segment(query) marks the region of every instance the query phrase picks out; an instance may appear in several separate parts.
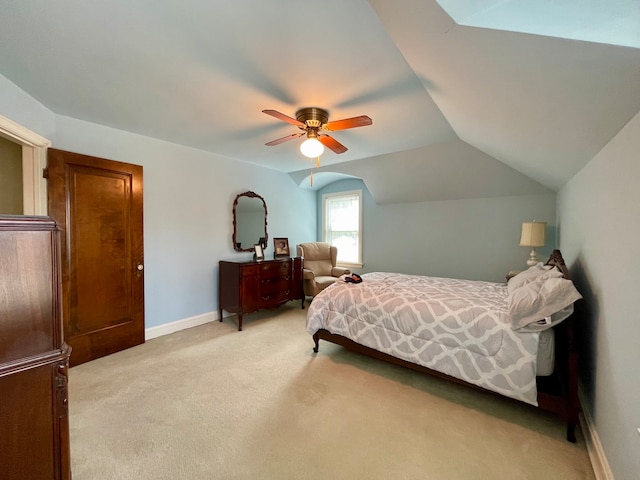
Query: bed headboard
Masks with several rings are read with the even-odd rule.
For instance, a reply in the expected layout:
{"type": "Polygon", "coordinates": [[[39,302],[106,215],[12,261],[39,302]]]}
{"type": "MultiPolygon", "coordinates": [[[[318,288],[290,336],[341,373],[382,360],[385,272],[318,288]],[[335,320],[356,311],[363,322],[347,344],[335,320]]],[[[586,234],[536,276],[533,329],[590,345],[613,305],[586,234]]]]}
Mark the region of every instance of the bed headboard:
{"type": "Polygon", "coordinates": [[[571,280],[571,276],[565,263],[561,253],[559,249],[554,249],[546,263],[546,265],[550,265],[555,266],[563,273],[564,278],[571,280]]]}

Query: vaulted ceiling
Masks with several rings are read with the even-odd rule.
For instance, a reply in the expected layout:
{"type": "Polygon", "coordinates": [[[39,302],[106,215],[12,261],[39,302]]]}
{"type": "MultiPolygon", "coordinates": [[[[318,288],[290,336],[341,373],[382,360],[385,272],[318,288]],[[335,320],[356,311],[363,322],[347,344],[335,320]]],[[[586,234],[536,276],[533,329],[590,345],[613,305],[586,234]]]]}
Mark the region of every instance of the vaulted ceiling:
{"type": "Polygon", "coordinates": [[[260,112],[271,108],[291,116],[301,107],[316,106],[329,110],[331,120],[367,114],[374,125],[331,133],[350,150],[342,154],[324,153],[316,187],[339,174],[363,178],[379,203],[506,195],[557,190],[591,160],[640,109],[640,6],[637,1],[558,0],[533,2],[521,0],[327,0],[319,3],[296,0],[112,0],[105,2],[32,0],[20,2],[0,0],[0,73],[57,114],[145,135],[290,173],[303,187],[313,163],[298,152],[301,138],[270,147],[264,143],[297,131],[295,127],[260,112]]]}

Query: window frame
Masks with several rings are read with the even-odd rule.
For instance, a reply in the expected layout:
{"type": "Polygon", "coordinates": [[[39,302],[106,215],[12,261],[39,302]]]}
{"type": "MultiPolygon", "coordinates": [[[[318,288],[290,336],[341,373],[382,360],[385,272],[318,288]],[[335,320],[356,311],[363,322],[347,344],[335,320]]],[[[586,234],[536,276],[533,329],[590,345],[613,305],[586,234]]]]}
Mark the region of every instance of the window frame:
{"type": "Polygon", "coordinates": [[[357,243],[358,257],[356,262],[350,262],[338,261],[337,265],[342,267],[361,268],[363,267],[363,252],[362,248],[363,226],[363,198],[362,189],[354,190],[328,193],[322,194],[322,241],[327,243],[327,200],[342,197],[347,197],[358,196],[358,239],[357,243]]]}

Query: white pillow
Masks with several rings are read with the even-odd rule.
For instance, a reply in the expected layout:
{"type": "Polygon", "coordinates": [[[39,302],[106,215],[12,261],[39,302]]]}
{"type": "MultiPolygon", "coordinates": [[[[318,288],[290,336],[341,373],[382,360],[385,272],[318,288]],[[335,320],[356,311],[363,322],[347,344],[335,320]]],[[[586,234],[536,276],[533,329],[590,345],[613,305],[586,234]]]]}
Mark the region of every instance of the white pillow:
{"type": "Polygon", "coordinates": [[[511,293],[521,287],[542,277],[545,278],[562,277],[564,273],[552,266],[545,266],[540,262],[535,265],[509,279],[507,286],[508,292],[511,293]]]}
{"type": "Polygon", "coordinates": [[[582,297],[570,280],[557,277],[547,277],[543,275],[513,291],[507,296],[507,305],[513,328],[518,330],[540,321],[548,317],[553,317],[547,322],[531,327],[538,331],[553,326],[566,318],[571,312],[567,308],[582,297]],[[560,314],[554,317],[556,313],[560,314]]]}

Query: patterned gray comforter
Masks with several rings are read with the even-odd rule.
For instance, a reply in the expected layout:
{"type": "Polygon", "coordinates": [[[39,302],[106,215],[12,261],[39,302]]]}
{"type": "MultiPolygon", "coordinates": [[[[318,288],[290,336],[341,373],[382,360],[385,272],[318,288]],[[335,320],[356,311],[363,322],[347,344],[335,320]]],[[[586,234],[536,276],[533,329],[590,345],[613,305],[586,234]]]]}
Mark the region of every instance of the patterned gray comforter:
{"type": "Polygon", "coordinates": [[[508,315],[506,303],[507,291],[506,284],[379,272],[362,275],[363,283],[353,284],[339,281],[323,291],[313,299],[307,314],[307,332],[312,334],[321,329],[350,338],[358,343],[530,404],[537,405],[536,378],[536,358],[539,334],[514,332],[508,315]]]}

